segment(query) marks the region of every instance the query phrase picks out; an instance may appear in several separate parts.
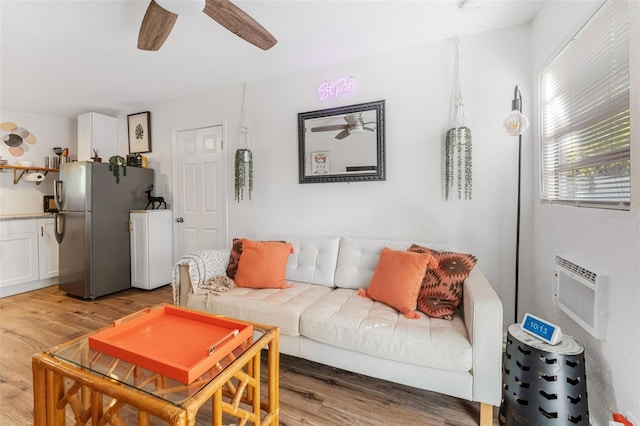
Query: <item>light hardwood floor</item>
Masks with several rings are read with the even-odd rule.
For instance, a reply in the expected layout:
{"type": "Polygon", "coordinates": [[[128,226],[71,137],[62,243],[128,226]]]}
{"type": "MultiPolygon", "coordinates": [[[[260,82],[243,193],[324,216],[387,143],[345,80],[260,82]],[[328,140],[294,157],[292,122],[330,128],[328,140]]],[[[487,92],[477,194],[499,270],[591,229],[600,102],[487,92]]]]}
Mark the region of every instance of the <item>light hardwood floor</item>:
{"type": "MultiPolygon", "coordinates": [[[[378,380],[322,365],[283,355],[281,359],[280,398],[281,425],[292,426],[304,425],[325,426],[361,425],[365,426],[414,425],[478,425],[479,404],[378,380]]],[[[32,424],[33,399],[32,390],[31,356],[35,353],[101,327],[114,320],[148,306],[171,301],[171,288],[167,286],[151,291],[132,289],[92,301],[79,300],[68,296],[56,286],[0,299],[0,426],[20,426],[32,424]]],[[[210,424],[210,411],[203,409],[198,418],[198,425],[210,424]]],[[[494,424],[497,425],[497,409],[494,409],[494,424]]],[[[136,424],[130,417],[125,419],[128,424],[136,424]]]]}

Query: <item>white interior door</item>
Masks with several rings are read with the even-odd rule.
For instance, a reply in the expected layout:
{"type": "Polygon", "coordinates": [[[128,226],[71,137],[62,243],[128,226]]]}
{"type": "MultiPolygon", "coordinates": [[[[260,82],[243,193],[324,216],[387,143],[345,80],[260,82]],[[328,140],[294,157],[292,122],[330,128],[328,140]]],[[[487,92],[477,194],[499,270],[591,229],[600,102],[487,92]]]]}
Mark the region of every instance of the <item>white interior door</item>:
{"type": "Polygon", "coordinates": [[[175,140],[176,166],[176,185],[174,193],[174,205],[176,209],[177,246],[175,254],[176,258],[196,250],[222,248],[228,245],[227,230],[226,158],[223,141],[224,130],[222,124],[210,127],[187,130],[177,132],[175,140]]]}

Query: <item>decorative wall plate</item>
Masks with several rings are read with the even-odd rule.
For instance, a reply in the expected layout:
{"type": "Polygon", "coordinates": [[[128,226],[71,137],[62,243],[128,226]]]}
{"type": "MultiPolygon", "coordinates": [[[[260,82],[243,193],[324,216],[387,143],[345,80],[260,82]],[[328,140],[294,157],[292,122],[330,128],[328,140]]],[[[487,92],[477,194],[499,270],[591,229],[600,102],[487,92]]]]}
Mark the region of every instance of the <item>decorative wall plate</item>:
{"type": "Polygon", "coordinates": [[[33,145],[37,141],[36,137],[25,128],[19,127],[16,123],[10,122],[2,122],[0,125],[0,129],[2,132],[2,140],[9,148],[9,154],[15,157],[20,157],[29,150],[28,145],[33,145]]]}

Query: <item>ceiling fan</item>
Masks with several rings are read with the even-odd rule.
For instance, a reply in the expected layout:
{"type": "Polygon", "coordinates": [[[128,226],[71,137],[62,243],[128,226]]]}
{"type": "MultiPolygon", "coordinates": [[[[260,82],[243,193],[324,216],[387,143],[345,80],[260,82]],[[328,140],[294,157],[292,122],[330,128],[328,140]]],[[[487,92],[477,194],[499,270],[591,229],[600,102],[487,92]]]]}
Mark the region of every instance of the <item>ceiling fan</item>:
{"type": "MultiPolygon", "coordinates": [[[[203,12],[228,30],[250,43],[264,50],[268,50],[276,44],[277,40],[264,28],[256,21],[229,0],[204,0],[203,12]]],[[[138,36],[138,49],[152,51],[158,51],[171,32],[179,14],[168,10],[160,5],[155,0],[151,0],[143,19],[138,36]]]]}
{"type": "Polygon", "coordinates": [[[353,133],[360,133],[366,130],[372,132],[376,131],[374,127],[365,127],[369,124],[375,123],[375,121],[363,122],[362,113],[358,113],[357,117],[353,114],[346,115],[344,118],[347,124],[341,124],[320,126],[311,128],[311,132],[314,132],[342,130],[335,136],[335,139],[343,139],[353,133]]]}

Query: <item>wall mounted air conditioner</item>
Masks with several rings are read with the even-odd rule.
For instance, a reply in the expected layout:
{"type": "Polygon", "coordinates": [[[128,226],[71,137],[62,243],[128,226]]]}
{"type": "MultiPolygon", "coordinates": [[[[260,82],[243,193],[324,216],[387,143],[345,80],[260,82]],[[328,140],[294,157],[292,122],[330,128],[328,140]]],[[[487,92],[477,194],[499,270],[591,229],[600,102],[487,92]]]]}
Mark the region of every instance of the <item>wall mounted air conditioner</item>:
{"type": "Polygon", "coordinates": [[[607,298],[608,276],[591,268],[584,267],[578,262],[564,255],[556,255],[553,270],[553,281],[552,288],[554,301],[560,308],[564,312],[592,335],[599,339],[604,340],[608,313],[607,308],[607,298]]]}

